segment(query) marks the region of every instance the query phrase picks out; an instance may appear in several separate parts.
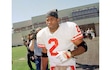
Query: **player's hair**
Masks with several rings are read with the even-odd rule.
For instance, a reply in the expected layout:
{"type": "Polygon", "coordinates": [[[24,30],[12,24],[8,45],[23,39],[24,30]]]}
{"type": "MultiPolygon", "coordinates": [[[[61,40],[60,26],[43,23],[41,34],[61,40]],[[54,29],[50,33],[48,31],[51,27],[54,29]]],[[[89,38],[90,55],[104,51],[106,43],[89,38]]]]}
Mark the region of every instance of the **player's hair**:
{"type": "Polygon", "coordinates": [[[50,11],[46,14],[46,17],[51,16],[56,17],[54,18],[58,18],[58,11],[59,10],[55,9],[50,11]]]}

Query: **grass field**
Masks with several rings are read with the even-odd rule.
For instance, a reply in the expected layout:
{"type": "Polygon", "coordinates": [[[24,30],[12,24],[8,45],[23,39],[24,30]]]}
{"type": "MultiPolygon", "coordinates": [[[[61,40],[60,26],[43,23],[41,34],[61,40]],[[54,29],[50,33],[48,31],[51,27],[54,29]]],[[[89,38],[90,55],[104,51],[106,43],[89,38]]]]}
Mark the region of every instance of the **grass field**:
{"type": "MultiPolygon", "coordinates": [[[[19,47],[13,47],[12,50],[12,62],[13,60],[12,66],[12,70],[30,70],[27,63],[27,57],[26,59],[27,50],[25,46],[21,46],[19,47]]],[[[32,63],[34,69],[35,69],[35,65],[36,64],[32,63]]]]}

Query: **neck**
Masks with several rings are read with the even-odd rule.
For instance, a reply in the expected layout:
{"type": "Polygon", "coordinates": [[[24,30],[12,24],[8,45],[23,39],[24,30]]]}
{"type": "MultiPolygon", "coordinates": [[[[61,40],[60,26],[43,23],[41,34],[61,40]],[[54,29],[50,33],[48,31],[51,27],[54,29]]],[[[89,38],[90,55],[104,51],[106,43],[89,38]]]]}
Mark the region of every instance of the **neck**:
{"type": "Polygon", "coordinates": [[[54,28],[51,28],[49,29],[51,33],[54,33],[59,27],[59,25],[54,28]]]}

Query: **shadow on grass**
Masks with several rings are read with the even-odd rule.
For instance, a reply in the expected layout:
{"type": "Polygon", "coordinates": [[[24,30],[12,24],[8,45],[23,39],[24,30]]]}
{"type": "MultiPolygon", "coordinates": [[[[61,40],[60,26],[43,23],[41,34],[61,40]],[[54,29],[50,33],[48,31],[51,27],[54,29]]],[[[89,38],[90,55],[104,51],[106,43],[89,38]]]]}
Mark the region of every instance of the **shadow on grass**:
{"type": "Polygon", "coordinates": [[[85,64],[75,63],[77,64],[76,68],[82,68],[84,70],[93,70],[99,68],[99,65],[89,65],[85,64]]]}

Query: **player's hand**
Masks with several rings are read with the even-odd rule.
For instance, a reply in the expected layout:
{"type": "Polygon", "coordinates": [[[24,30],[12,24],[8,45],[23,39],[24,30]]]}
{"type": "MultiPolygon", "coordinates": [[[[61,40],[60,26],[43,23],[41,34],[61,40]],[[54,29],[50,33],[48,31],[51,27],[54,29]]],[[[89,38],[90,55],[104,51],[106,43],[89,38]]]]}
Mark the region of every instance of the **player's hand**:
{"type": "Polygon", "coordinates": [[[70,57],[71,59],[71,52],[67,51],[61,51],[57,53],[59,54],[55,57],[59,60],[61,61],[59,62],[63,62],[69,59],[70,57]]]}

